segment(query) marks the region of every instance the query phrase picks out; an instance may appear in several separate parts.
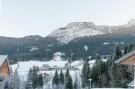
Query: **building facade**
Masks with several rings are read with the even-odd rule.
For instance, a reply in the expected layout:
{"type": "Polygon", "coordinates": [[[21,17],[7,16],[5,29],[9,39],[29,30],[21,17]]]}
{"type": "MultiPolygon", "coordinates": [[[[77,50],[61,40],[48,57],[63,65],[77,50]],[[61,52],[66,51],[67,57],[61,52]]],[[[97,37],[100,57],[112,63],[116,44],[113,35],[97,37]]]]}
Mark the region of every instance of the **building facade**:
{"type": "Polygon", "coordinates": [[[8,57],[7,55],[0,55],[0,89],[4,89],[5,85],[8,80],[10,74],[10,70],[9,66],[8,57]]]}

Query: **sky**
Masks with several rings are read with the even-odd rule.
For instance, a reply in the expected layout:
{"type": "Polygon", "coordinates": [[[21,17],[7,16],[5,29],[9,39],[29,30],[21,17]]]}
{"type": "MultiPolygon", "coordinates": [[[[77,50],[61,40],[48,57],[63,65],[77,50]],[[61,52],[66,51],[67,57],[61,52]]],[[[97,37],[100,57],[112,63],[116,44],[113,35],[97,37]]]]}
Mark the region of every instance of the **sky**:
{"type": "Polygon", "coordinates": [[[29,35],[38,35],[45,36],[49,35],[52,31],[58,29],[59,27],[63,27],[72,22],[93,22],[98,25],[111,25],[109,26],[126,24],[129,20],[134,19],[135,19],[135,0],[1,0],[0,5],[0,36],[17,37],[21,37],[29,35]]]}

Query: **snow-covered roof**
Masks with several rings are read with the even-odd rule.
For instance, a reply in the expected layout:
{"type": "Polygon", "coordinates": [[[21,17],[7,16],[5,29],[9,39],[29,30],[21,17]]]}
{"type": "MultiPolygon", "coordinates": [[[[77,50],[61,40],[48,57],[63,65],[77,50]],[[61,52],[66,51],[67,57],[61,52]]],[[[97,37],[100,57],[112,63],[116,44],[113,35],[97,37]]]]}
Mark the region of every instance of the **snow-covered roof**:
{"type": "Polygon", "coordinates": [[[129,57],[133,55],[135,55],[135,50],[132,51],[123,56],[114,62],[116,63],[120,63],[127,59],[129,57]]]}
{"type": "Polygon", "coordinates": [[[2,65],[5,60],[6,60],[8,56],[6,55],[0,55],[0,67],[2,65]]]}

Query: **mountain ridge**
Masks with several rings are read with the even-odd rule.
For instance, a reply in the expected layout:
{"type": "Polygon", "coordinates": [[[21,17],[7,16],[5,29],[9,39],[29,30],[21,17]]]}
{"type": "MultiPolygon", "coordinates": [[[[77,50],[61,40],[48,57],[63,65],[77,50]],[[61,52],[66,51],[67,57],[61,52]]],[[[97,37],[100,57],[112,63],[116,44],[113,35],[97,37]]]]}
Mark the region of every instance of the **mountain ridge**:
{"type": "Polygon", "coordinates": [[[50,60],[53,58],[53,54],[56,52],[61,52],[65,54],[64,56],[65,60],[67,58],[71,58],[75,60],[78,59],[84,58],[84,59],[89,56],[93,56],[97,53],[101,54],[102,55],[110,55],[114,50],[116,46],[126,46],[130,44],[134,44],[135,42],[135,27],[134,20],[129,23],[125,25],[115,26],[101,26],[99,25],[97,26],[90,22],[85,23],[85,25],[80,22],[79,24],[74,23],[70,23],[67,27],[63,27],[58,30],[59,31],[63,31],[64,29],[71,28],[67,30],[69,31],[70,29],[70,33],[67,32],[66,34],[67,34],[67,43],[65,44],[60,41],[64,39],[62,39],[65,35],[63,34],[62,33],[63,37],[62,37],[60,33],[60,38],[58,39],[59,34],[56,34],[56,37],[52,36],[43,37],[38,35],[32,35],[20,38],[8,37],[6,37],[0,36],[0,54],[8,54],[10,59],[14,61],[17,61],[18,59],[27,60],[32,60],[36,59],[41,60],[50,60]],[[95,31],[92,33],[95,35],[89,35],[89,32],[86,32],[92,29],[87,29],[86,28],[90,28],[93,27],[95,31]],[[79,32],[80,30],[79,37],[78,34],[70,34],[71,33],[78,33],[78,30],[79,28],[79,32]],[[78,29],[73,30],[73,28],[77,28],[78,26],[78,29]],[[85,28],[85,29],[83,29],[83,32],[81,32],[82,30],[81,28],[85,28]],[[97,31],[100,30],[96,28],[100,28],[100,29],[101,32],[97,31]],[[74,35],[77,35],[75,39],[74,35]],[[84,35],[80,33],[83,33],[84,31],[84,35]],[[86,48],[87,46],[87,51],[85,50],[86,48]],[[36,50],[32,50],[35,49],[36,47],[36,50]],[[69,33],[70,35],[68,36],[69,33]],[[101,33],[102,31],[102,35],[101,33]]]}
{"type": "Polygon", "coordinates": [[[82,37],[86,37],[84,36],[88,37],[96,35],[101,35],[111,33],[116,33],[124,31],[120,29],[124,28],[128,28],[134,26],[135,26],[135,20],[130,20],[127,24],[123,25],[113,26],[97,25],[96,25],[92,22],[74,22],[70,23],[65,27],[60,28],[53,31],[49,36],[49,37],[53,37],[55,38],[61,43],[67,44],[67,43],[76,38],[82,37]]]}

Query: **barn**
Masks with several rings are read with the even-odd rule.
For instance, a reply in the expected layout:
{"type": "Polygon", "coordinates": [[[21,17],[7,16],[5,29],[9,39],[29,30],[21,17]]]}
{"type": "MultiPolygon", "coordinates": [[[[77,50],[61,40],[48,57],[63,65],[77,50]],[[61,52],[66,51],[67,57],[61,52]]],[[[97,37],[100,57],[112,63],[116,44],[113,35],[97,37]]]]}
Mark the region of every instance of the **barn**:
{"type": "Polygon", "coordinates": [[[10,73],[9,64],[8,60],[8,56],[6,55],[0,55],[0,89],[4,89],[4,87],[6,83],[7,79],[8,80],[10,73]]]}

